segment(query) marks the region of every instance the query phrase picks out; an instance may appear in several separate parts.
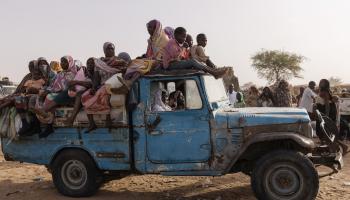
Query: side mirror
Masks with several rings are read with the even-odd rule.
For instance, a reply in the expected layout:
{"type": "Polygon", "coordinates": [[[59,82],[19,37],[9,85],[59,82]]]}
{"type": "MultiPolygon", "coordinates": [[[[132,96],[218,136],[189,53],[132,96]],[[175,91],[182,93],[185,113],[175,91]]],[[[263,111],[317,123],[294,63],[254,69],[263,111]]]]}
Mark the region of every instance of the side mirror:
{"type": "Polygon", "coordinates": [[[213,110],[215,110],[219,108],[219,106],[217,102],[213,102],[212,104],[211,102],[211,106],[213,110]]]}

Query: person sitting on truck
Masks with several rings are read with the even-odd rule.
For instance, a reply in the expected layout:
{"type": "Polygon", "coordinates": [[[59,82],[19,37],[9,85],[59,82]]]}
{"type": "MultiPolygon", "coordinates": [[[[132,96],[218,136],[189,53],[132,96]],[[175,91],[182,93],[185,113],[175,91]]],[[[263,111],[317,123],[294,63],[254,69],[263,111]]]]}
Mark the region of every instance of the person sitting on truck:
{"type": "Polygon", "coordinates": [[[71,98],[68,94],[68,83],[73,80],[75,76],[77,73],[77,69],[74,62],[73,58],[70,56],[65,56],[61,58],[61,66],[63,70],[63,71],[58,74],[55,80],[52,84],[50,88],[50,93],[46,96],[45,103],[45,110],[46,112],[50,111],[59,105],[66,105],[73,101],[74,99],[75,98],[71,98]]]}
{"type": "Polygon", "coordinates": [[[191,49],[193,45],[193,40],[191,35],[189,34],[187,34],[186,39],[184,45],[185,49],[184,56],[185,59],[189,59],[191,56],[191,49]]]}
{"type": "MultiPolygon", "coordinates": [[[[74,95],[75,97],[74,109],[73,110],[71,116],[69,116],[65,122],[67,126],[72,126],[74,121],[82,106],[82,101],[81,103],[82,98],[82,94],[87,90],[92,87],[92,83],[94,72],[94,60],[90,58],[90,59],[87,60],[87,68],[84,67],[80,70],[83,70],[84,76],[80,79],[76,79],[72,81],[68,82],[70,87],[75,87],[75,88],[79,87],[82,89],[75,89],[80,91],[73,91],[77,94],[74,95]]],[[[76,75],[78,76],[81,71],[76,75]]]]}
{"type": "Polygon", "coordinates": [[[17,87],[13,94],[18,94],[23,92],[24,90],[24,85],[26,81],[31,79],[32,78],[32,74],[34,69],[34,62],[38,62],[34,60],[33,60],[31,61],[30,61],[28,65],[29,71],[29,73],[25,75],[17,87]]]}
{"type": "Polygon", "coordinates": [[[86,91],[82,96],[82,103],[87,114],[89,122],[89,126],[86,133],[96,130],[97,126],[94,121],[93,116],[95,114],[102,114],[106,115],[106,125],[109,129],[112,126],[110,113],[111,109],[109,101],[110,95],[107,90],[106,86],[104,84],[107,80],[115,74],[119,73],[121,70],[108,66],[106,63],[99,59],[93,58],[89,58],[87,62],[91,69],[93,64],[94,71],[92,83],[92,88],[86,91]]]}
{"type": "Polygon", "coordinates": [[[70,56],[65,56],[61,58],[61,66],[63,71],[58,74],[57,75],[54,82],[47,89],[41,93],[39,98],[46,98],[40,107],[32,107],[32,111],[36,113],[41,122],[46,125],[45,130],[39,134],[40,138],[46,137],[50,134],[54,132],[53,126],[54,110],[57,106],[62,105],[66,105],[74,101],[74,98],[70,97],[68,93],[68,82],[72,81],[77,73],[75,64],[73,58],[70,56]]]}
{"type": "MultiPolygon", "coordinates": [[[[37,128],[39,127],[34,127],[29,124],[31,123],[27,121],[27,114],[31,114],[32,113],[28,113],[28,109],[29,105],[28,106],[29,99],[33,96],[37,95],[39,92],[44,86],[46,82],[45,83],[45,78],[38,66],[36,61],[31,61],[31,65],[33,65],[32,77],[31,79],[26,81],[24,85],[25,91],[19,95],[15,96],[15,98],[14,98],[16,110],[20,117],[21,117],[22,125],[21,129],[17,132],[20,136],[27,135],[31,134],[32,131],[36,132],[41,131],[37,128]],[[35,130],[32,129],[34,128],[35,130]]],[[[33,122],[37,120],[35,116],[32,116],[31,118],[33,122]]]]}
{"type": "Polygon", "coordinates": [[[44,75],[46,80],[46,86],[47,86],[51,85],[54,81],[56,77],[56,73],[52,71],[50,66],[46,58],[42,57],[40,57],[37,59],[38,65],[40,69],[44,75]]]}
{"type": "Polygon", "coordinates": [[[192,47],[191,48],[191,57],[197,61],[207,65],[208,66],[212,68],[217,68],[215,64],[211,61],[208,55],[206,55],[205,50],[205,48],[207,44],[207,38],[205,34],[201,33],[202,34],[198,34],[196,39],[197,41],[197,45],[195,45],[192,47]]]}
{"type": "Polygon", "coordinates": [[[182,27],[179,27],[175,29],[174,33],[175,39],[171,39],[167,44],[164,50],[163,61],[163,68],[165,69],[172,70],[191,69],[195,69],[202,70],[211,74],[216,78],[220,78],[221,77],[226,73],[227,69],[228,68],[220,68],[214,69],[207,66],[193,59],[189,59],[185,60],[184,49],[183,45],[186,39],[187,34],[186,29],[182,27]]]}
{"type": "Polygon", "coordinates": [[[120,73],[125,73],[126,70],[129,63],[124,60],[119,58],[120,57],[115,56],[115,46],[113,43],[109,42],[105,42],[103,46],[103,50],[105,55],[105,57],[101,57],[100,59],[104,62],[110,67],[118,69],[120,73]]]}
{"type": "Polygon", "coordinates": [[[33,60],[29,62],[29,64],[30,76],[26,75],[26,77],[21,81],[25,83],[19,85],[16,90],[18,91],[14,93],[14,94],[7,97],[2,101],[0,106],[0,110],[4,108],[9,106],[14,105],[15,102],[23,99],[22,97],[33,94],[37,94],[42,86],[45,84],[44,76],[42,74],[39,68],[38,69],[37,61],[33,60]]]}
{"type": "MultiPolygon", "coordinates": [[[[115,56],[115,47],[113,43],[107,42],[103,44],[103,48],[105,56],[100,59],[103,61],[109,66],[113,68],[118,69],[120,73],[124,74],[125,83],[124,86],[127,87],[127,90],[131,87],[132,83],[136,80],[141,76],[141,74],[147,73],[151,68],[153,63],[146,63],[143,59],[139,59],[131,60],[130,55],[124,52],[121,53],[117,56],[115,56]]],[[[101,71],[98,73],[106,73],[102,71],[101,71]]],[[[118,88],[112,88],[115,90],[118,88]]],[[[124,87],[120,89],[124,90],[124,87]]]]}
{"type": "Polygon", "coordinates": [[[149,21],[146,26],[147,26],[147,30],[150,36],[148,40],[148,44],[146,53],[146,57],[147,59],[162,60],[162,58],[164,53],[164,49],[167,44],[169,40],[169,37],[165,32],[160,21],[155,19],[150,21],[149,21]]]}

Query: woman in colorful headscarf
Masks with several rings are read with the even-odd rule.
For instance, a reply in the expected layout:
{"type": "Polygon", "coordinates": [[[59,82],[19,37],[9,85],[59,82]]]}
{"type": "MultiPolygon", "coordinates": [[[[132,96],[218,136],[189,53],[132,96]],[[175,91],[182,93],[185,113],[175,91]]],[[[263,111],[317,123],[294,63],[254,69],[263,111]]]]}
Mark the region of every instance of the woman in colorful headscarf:
{"type": "Polygon", "coordinates": [[[39,137],[46,137],[53,132],[53,116],[52,112],[57,105],[65,105],[73,101],[75,99],[68,95],[69,82],[74,79],[76,73],[77,73],[73,58],[70,56],[65,56],[61,58],[61,64],[63,71],[57,74],[56,78],[49,88],[45,92],[41,92],[38,98],[45,98],[44,102],[39,104],[42,106],[32,108],[33,112],[37,114],[42,123],[47,124],[46,128],[43,132],[39,134],[39,137]],[[51,92],[48,94],[46,93],[51,92]]]}
{"type": "MultiPolygon", "coordinates": [[[[149,35],[150,33],[150,37],[148,40],[148,45],[146,54],[146,58],[150,59],[161,60],[162,60],[163,55],[165,46],[166,46],[169,40],[169,37],[164,30],[163,31],[162,25],[159,20],[154,19],[147,23],[147,28],[149,35]]],[[[171,32],[169,29],[168,31],[171,36],[171,32]]]]}
{"type": "Polygon", "coordinates": [[[93,114],[106,114],[106,126],[110,128],[111,126],[111,120],[110,113],[111,109],[109,101],[110,95],[107,90],[106,85],[103,84],[111,77],[115,74],[119,73],[120,71],[119,69],[113,68],[107,65],[106,63],[99,59],[93,58],[89,58],[86,65],[93,65],[94,71],[92,88],[86,91],[82,96],[82,103],[87,114],[89,121],[89,129],[85,132],[89,132],[97,128],[93,118],[93,114]]]}
{"type": "Polygon", "coordinates": [[[41,70],[45,77],[47,81],[46,80],[46,85],[49,86],[53,83],[56,77],[56,73],[52,71],[50,66],[46,58],[42,57],[39,57],[37,60],[38,66],[40,70],[41,70]]]}

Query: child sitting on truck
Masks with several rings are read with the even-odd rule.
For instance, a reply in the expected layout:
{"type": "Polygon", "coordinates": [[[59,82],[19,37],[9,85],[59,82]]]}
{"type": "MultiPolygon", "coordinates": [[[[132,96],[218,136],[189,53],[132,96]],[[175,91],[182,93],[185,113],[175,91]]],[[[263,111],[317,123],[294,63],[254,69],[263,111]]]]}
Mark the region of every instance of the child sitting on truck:
{"type": "Polygon", "coordinates": [[[197,45],[192,46],[191,49],[191,57],[197,61],[206,65],[212,68],[217,68],[215,64],[210,60],[209,56],[206,55],[204,47],[205,48],[207,44],[207,38],[205,34],[201,33],[202,34],[198,34],[196,39],[197,41],[197,45]]]}
{"type": "Polygon", "coordinates": [[[182,27],[179,27],[175,29],[174,33],[175,39],[171,39],[167,44],[164,51],[163,60],[163,68],[171,70],[192,69],[202,70],[205,72],[212,74],[215,78],[219,78],[223,76],[226,72],[228,68],[211,68],[204,64],[199,62],[194,59],[185,59],[184,50],[184,49],[183,45],[186,39],[187,34],[186,29],[182,27]]]}

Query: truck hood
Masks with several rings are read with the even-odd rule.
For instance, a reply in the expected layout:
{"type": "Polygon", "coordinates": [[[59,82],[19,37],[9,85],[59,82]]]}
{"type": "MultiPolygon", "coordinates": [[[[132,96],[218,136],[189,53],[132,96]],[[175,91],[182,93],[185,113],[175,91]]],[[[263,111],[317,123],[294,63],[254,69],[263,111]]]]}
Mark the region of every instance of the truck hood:
{"type": "Polygon", "coordinates": [[[217,125],[226,127],[230,128],[234,128],[252,126],[266,125],[283,124],[302,123],[306,123],[310,122],[310,120],[307,112],[305,109],[293,108],[280,108],[264,107],[234,108],[229,108],[225,107],[227,108],[222,108],[218,110],[214,113],[217,125]]]}

